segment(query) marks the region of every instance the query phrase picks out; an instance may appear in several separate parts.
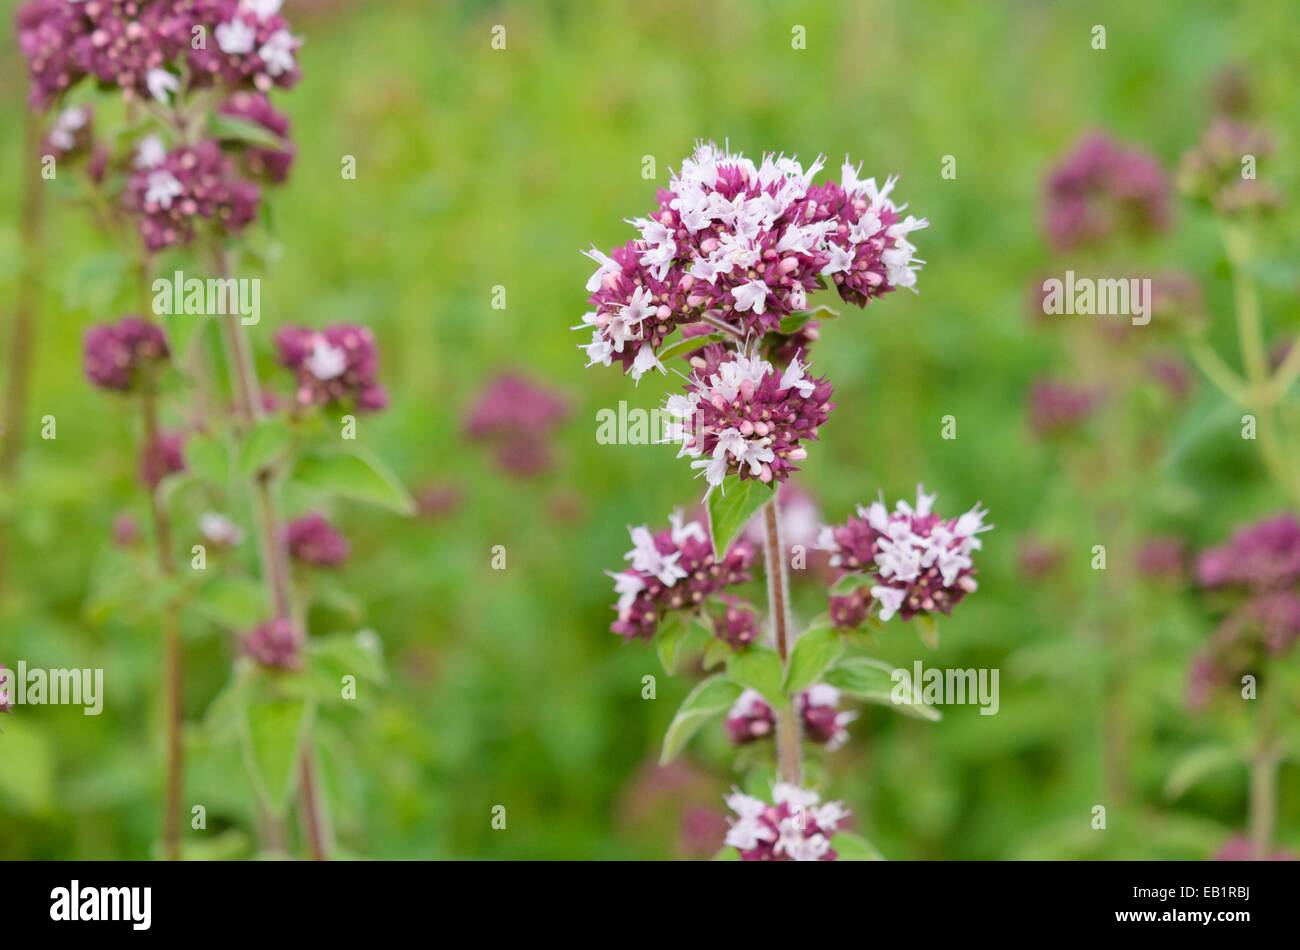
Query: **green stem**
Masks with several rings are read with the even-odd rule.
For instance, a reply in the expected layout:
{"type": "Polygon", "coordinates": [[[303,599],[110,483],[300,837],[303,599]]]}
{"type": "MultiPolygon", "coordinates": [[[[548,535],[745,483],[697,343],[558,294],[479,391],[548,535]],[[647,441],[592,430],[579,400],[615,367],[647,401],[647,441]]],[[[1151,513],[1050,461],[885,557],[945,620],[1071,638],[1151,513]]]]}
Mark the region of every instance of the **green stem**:
{"type": "MultiPolygon", "coordinates": [[[[791,643],[788,596],[789,586],[776,493],[772,499],[764,508],[764,543],[770,618],[773,626],[773,636],[783,669],[787,669],[791,643]]],[[[797,785],[801,785],[801,762],[800,735],[795,702],[792,698],[777,711],[776,735],[778,774],[781,780],[797,785]]]]}

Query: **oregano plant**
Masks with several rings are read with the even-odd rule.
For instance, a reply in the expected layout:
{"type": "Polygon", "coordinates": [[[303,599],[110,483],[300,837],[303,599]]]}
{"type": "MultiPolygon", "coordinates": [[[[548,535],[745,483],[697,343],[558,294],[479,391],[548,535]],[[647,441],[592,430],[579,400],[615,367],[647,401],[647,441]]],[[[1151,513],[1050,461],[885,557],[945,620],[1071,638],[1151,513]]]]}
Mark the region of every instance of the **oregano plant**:
{"type": "Polygon", "coordinates": [[[87,207],[113,247],[127,248],[130,265],[117,294],[123,311],[85,334],[85,372],[92,384],[122,399],[138,419],[139,478],[152,525],[152,555],[128,549],[95,596],[95,607],[154,618],[161,632],[165,775],[160,852],[172,860],[185,855],[185,748],[229,751],[246,766],[261,852],[273,855],[295,850],[286,819],[295,810],[301,822],[300,851],[321,860],[333,851],[327,794],[319,777],[316,721],[325,714],[352,715],[358,682],[378,683],[385,676],[377,638],[363,629],[309,631],[316,576],[346,560],[350,546],[328,513],[346,499],[410,514],[415,504],[388,467],[361,446],[357,417],[385,408],[389,397],[378,379],[378,347],[369,329],[347,323],[316,329],[282,325],[272,342],[280,383],[266,385],[259,373],[258,349],[265,345],[260,272],[277,249],[267,207],[268,189],[287,181],[295,158],[288,119],[268,97],[297,83],[299,46],[277,0],[30,0],[17,13],[18,41],[28,65],[33,109],[56,111],[41,157],[64,174],[51,176],[61,194],[87,207]],[[197,721],[186,725],[185,640],[216,628],[226,634],[231,660],[229,684],[197,721]]]}
{"type": "Polygon", "coordinates": [[[826,613],[800,625],[794,616],[778,489],[801,465],[833,409],[831,380],[809,374],[812,344],[820,336],[817,317],[837,317],[828,307],[809,305],[812,294],[834,287],[843,301],[861,307],[899,288],[913,289],[920,263],[907,236],[928,225],[891,200],[895,177],[880,185],[846,160],[838,180],[815,184],[822,157],[805,169],[795,158],[767,154],[758,162],[702,142],[659,193],[655,211],[631,221],[640,236],[609,252],[588,251],[599,266],[587,283],[590,308],[579,328],[590,332],[588,365],[619,365],[636,381],[652,370],[680,376],[684,390],[668,398],[664,409],[675,420],[668,437],[705,483],[705,522],[674,513],[663,529],[633,528],[627,567],[611,574],[618,599],[612,630],[628,639],[653,640],[667,673],[680,672],[696,656],[709,673],[684,700],[664,738],[662,760],[677,757],[699,729],[720,718],[738,746],[771,739],[772,781],[755,796],[738,790],[726,800],[734,814],[720,856],[754,860],[823,860],[879,857],[867,839],[846,830],[847,810],[804,776],[808,746],[843,744],[853,713],[836,708],[845,699],[884,704],[935,719],[933,709],[894,703],[892,666],[870,655],[873,637],[887,633],[895,616],[934,646],[937,619],[976,589],[973,555],[987,526],[978,505],[956,519],[940,516],[925,490],[891,510],[880,500],[860,508],[842,524],[823,526],[818,541],[836,572],[826,613]],[[761,545],[767,594],[766,619],[730,591],[752,578],[761,545]],[[744,530],[755,520],[757,542],[744,530]]]}

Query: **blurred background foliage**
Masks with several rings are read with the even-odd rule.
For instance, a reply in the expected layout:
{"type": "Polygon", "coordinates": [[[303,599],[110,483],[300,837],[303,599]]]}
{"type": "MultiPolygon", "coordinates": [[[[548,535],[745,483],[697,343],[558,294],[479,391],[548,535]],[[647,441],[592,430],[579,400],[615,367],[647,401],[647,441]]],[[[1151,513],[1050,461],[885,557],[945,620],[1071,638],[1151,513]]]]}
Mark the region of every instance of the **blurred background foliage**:
{"type": "MultiPolygon", "coordinates": [[[[629,524],[660,523],[700,491],[666,446],[596,444],[598,409],[656,406],[671,383],[582,368],[576,333],[591,265],[577,251],[619,244],[696,138],[712,138],[753,155],[767,149],[864,161],[868,175],[902,174],[898,195],[933,224],[920,235],[920,295],[899,294],[826,325],[812,363],[835,382],[837,408],[799,479],[833,522],[882,491],[892,500],[923,482],[952,514],[982,500],[996,525],[978,562],[981,589],[946,622],[935,653],[895,626],[880,652],[897,663],[1001,669],[1001,712],[954,706],[937,725],[867,707],[829,763],[830,790],[889,858],[1207,857],[1245,824],[1245,769],[1223,769],[1176,798],[1164,792],[1179,761],[1241,728],[1227,713],[1189,714],[1183,701],[1188,661],[1214,624],[1186,582],[1144,583],[1127,563],[1108,565],[1126,591],[1124,631],[1141,649],[1106,651],[1103,579],[1088,565],[1099,536],[1086,484],[1127,499],[1136,534],[1175,534],[1197,547],[1220,541],[1235,523],[1283,507],[1222,400],[1200,381],[1189,404],[1158,419],[1161,448],[1127,470],[1066,477],[1060,451],[1031,437],[1024,412],[1027,387],[1064,365],[1063,336],[1029,316],[1030,284],[1072,260],[1046,250],[1040,226],[1043,172],[1088,130],[1104,129],[1173,165],[1206,127],[1215,75],[1240,66],[1281,157],[1266,172],[1295,199],[1300,18],[1294,3],[834,2],[460,3],[402,0],[287,4],[286,11],[306,41],[301,85],[275,99],[291,116],[299,155],[290,183],[272,198],[257,345],[264,378],[286,389],[269,347],[277,325],[352,320],[374,328],[392,409],[361,421],[360,442],[385,457],[426,504],[411,520],[361,506],[335,510],[354,555],[330,585],[340,597],[313,612],[313,634],[365,627],[378,633],[391,676],[322,724],[324,777],[342,853],[367,857],[613,858],[707,856],[721,839],[721,796],[735,780],[720,725],[704,731],[682,764],[656,769],[659,740],[692,679],[664,677],[653,649],[608,634],[613,596],[602,570],[621,566],[629,524]],[[504,370],[519,370],[568,397],[573,414],[555,436],[553,469],[529,480],[510,476],[461,431],[477,392],[504,370]],[[1111,805],[1105,834],[1089,827],[1103,790],[1103,670],[1125,663],[1131,798],[1111,805]],[[1017,552],[1035,537],[1060,543],[1064,566],[1051,580],[1025,574],[1017,552]],[[507,50],[490,49],[492,25],[507,26],[507,50]],[[658,675],[657,700],[640,699],[644,675],[658,675]],[[340,179],[341,156],[356,155],[356,181],[340,179]],[[793,25],[807,28],[807,50],[790,49],[793,25]],[[506,546],[507,570],[491,569],[492,546],[506,546]],[[507,829],[491,828],[492,806],[507,806],[507,829]],[[1091,47],[1093,24],[1107,27],[1106,50],[1091,47]],[[957,439],[940,438],[946,414],[957,417],[957,439]],[[656,183],[642,179],[643,156],[655,157],[656,183]],[[956,157],[956,179],[940,177],[943,156],[956,157]],[[495,285],[506,287],[506,309],[489,306],[495,285]]],[[[97,719],[70,707],[22,707],[0,721],[0,858],[141,858],[156,854],[160,789],[157,620],[99,604],[117,515],[145,513],[135,482],[134,422],[82,379],[80,341],[86,327],[117,316],[130,255],[97,236],[81,209],[50,202],[27,448],[16,484],[3,486],[12,553],[0,614],[0,663],[105,668],[107,707],[97,719]],[[57,440],[36,437],[43,414],[57,417],[57,440]]],[[[24,79],[7,14],[1,34],[0,297],[7,311],[23,256],[18,229],[24,79]]],[[[251,825],[240,767],[193,747],[186,800],[208,806],[209,831],[186,835],[192,855],[249,856],[251,825]]],[[[1134,251],[1143,262],[1197,273],[1213,315],[1230,301],[1222,255],[1206,215],[1182,206],[1170,236],[1134,251]]],[[[1261,233],[1271,334],[1296,329],[1295,202],[1261,233]]],[[[195,724],[229,677],[230,644],[211,622],[187,620],[188,719],[195,724]]],[[[1300,847],[1300,768],[1283,767],[1279,843],[1300,847]]],[[[824,610],[823,593],[810,582],[796,592],[802,618],[824,610]]],[[[1209,332],[1232,355],[1232,327],[1217,320],[1209,332]]]]}

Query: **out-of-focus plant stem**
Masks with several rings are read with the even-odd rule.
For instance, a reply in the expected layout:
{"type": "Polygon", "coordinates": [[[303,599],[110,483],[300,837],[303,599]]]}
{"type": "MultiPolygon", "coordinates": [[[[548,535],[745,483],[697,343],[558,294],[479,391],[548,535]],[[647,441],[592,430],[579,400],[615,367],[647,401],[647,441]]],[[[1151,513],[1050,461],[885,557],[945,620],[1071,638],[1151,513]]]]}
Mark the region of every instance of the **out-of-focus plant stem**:
{"type": "MultiPolygon", "coordinates": [[[[0,412],[0,481],[6,492],[11,491],[17,476],[26,424],[26,410],[35,345],[36,312],[43,278],[45,203],[45,183],[41,176],[40,147],[44,131],[43,116],[27,110],[25,117],[21,165],[25,170],[19,227],[23,262],[12,313],[13,321],[6,358],[6,382],[3,408],[0,412]]],[[[0,518],[0,595],[3,591],[11,533],[7,516],[0,518]]]]}
{"type": "MultiPolygon", "coordinates": [[[[775,491],[773,498],[764,508],[764,543],[769,609],[775,643],[783,669],[788,667],[792,639],[789,618],[789,582],[786,566],[777,497],[775,491]]],[[[797,785],[801,784],[800,739],[795,702],[792,697],[777,710],[776,736],[778,773],[781,780],[797,785]]]]}
{"type": "MultiPolygon", "coordinates": [[[[183,664],[178,605],[170,595],[162,606],[161,619],[163,647],[163,686],[165,777],[163,827],[163,851],[166,860],[179,860],[181,856],[181,816],[184,779],[183,736],[183,664]]],[[[170,520],[165,501],[156,486],[150,486],[149,490],[155,549],[158,568],[165,581],[169,582],[176,578],[170,520]]],[[[141,396],[145,452],[151,451],[160,435],[154,379],[150,378],[145,383],[141,396]]]]}
{"type": "Polygon", "coordinates": [[[1269,699],[1261,697],[1256,725],[1256,743],[1251,763],[1249,828],[1254,860],[1267,860],[1271,850],[1277,807],[1277,777],[1279,753],[1273,733],[1273,719],[1269,699]]]}
{"type": "MultiPolygon", "coordinates": [[[[274,494],[273,473],[268,467],[254,473],[253,486],[264,577],[277,619],[293,620],[293,603],[287,551],[274,494]]],[[[250,344],[242,323],[236,315],[219,315],[228,353],[237,416],[242,434],[245,438],[263,414],[262,397],[250,344]]],[[[327,827],[317,789],[310,734],[304,740],[299,769],[298,793],[304,832],[313,860],[327,860],[329,855],[327,827]]],[[[229,277],[229,263],[224,248],[215,247],[215,267],[219,278],[229,277]]]]}

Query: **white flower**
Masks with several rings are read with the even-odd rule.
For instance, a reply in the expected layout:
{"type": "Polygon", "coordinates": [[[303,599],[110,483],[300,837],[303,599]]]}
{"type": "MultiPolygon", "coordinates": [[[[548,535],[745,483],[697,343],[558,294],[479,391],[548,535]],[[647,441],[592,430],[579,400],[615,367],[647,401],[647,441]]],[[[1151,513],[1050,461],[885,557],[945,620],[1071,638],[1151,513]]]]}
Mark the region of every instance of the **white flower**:
{"type": "Polygon", "coordinates": [[[677,564],[681,552],[665,556],[655,546],[654,537],[645,526],[629,529],[635,547],[624,556],[635,570],[654,575],[660,582],[669,587],[673,586],[677,580],[687,576],[687,572],[677,564]]]}
{"type": "Polygon", "coordinates": [[[887,621],[896,613],[903,603],[905,592],[895,588],[878,585],[871,588],[872,597],[881,605],[880,609],[879,618],[882,622],[887,621]]]}
{"type": "Polygon", "coordinates": [[[580,345],[579,349],[584,349],[589,361],[586,365],[590,366],[598,363],[605,366],[611,365],[612,360],[613,346],[600,330],[593,331],[592,342],[584,346],[580,345]]]}
{"type": "Polygon", "coordinates": [[[743,851],[747,851],[756,847],[760,842],[772,840],[775,836],[775,832],[768,826],[756,820],[748,819],[741,819],[733,824],[729,829],[724,840],[725,844],[743,851]]]}
{"type": "Polygon", "coordinates": [[[85,126],[88,119],[88,113],[84,108],[77,106],[66,108],[58,117],[52,127],[48,137],[51,145],[62,151],[70,150],[75,144],[75,133],[85,126]]]}
{"type": "Polygon", "coordinates": [[[165,104],[169,103],[171,94],[179,88],[179,81],[177,77],[166,70],[159,68],[152,68],[146,74],[146,87],[154,99],[165,104]]]}
{"type": "Polygon", "coordinates": [[[808,705],[815,707],[833,707],[839,704],[840,696],[840,691],[831,685],[823,683],[817,683],[809,687],[804,694],[808,705]]]}
{"type": "Polygon", "coordinates": [[[754,313],[760,315],[764,313],[766,308],[766,301],[769,289],[765,282],[759,279],[755,279],[733,288],[731,292],[735,303],[735,309],[740,312],[748,311],[752,309],[754,313]]]}
{"type": "Polygon", "coordinates": [[[599,267],[589,278],[586,284],[587,292],[596,293],[601,287],[607,275],[617,275],[621,273],[621,268],[616,261],[593,246],[591,249],[582,253],[598,263],[599,267]]]}
{"type": "Polygon", "coordinates": [[[778,391],[784,391],[794,386],[804,398],[811,396],[817,385],[805,377],[804,368],[796,355],[791,361],[782,377],[778,387],[778,391]]]}
{"type": "Polygon", "coordinates": [[[282,29],[273,33],[258,51],[259,57],[263,60],[268,75],[275,77],[292,70],[295,64],[293,53],[299,41],[286,30],[282,29]]]}
{"type": "Polygon", "coordinates": [[[264,20],[278,13],[282,4],[282,0],[241,0],[240,9],[250,12],[260,19],[264,20]]]}
{"type": "Polygon", "coordinates": [[[638,575],[626,572],[616,572],[605,571],[615,582],[615,591],[619,596],[616,609],[621,617],[627,616],[638,594],[645,589],[645,581],[638,575]]]}
{"type": "Polygon", "coordinates": [[[160,169],[150,173],[147,182],[147,187],[144,199],[146,204],[155,204],[165,209],[170,207],[174,198],[179,197],[183,192],[183,188],[179,180],[167,170],[160,169]]]}
{"type": "Polygon", "coordinates": [[[828,246],[830,258],[820,273],[825,276],[840,272],[846,272],[852,267],[856,254],[856,249],[851,246],[846,249],[832,242],[828,246]]]}
{"type": "Polygon", "coordinates": [[[832,801],[810,811],[813,822],[820,828],[828,829],[836,826],[850,814],[840,801],[832,801]]]}
{"type": "Polygon", "coordinates": [[[666,375],[667,371],[651,346],[643,345],[639,349],[630,369],[630,375],[637,382],[644,374],[654,368],[666,375]]]}
{"type": "Polygon", "coordinates": [[[792,809],[801,810],[816,805],[821,798],[815,791],[803,789],[791,783],[777,783],[773,788],[773,802],[778,805],[789,803],[792,809]]]}
{"type": "MultiPolygon", "coordinates": [[[[820,833],[805,837],[786,839],[785,853],[794,861],[819,861],[830,849],[830,841],[820,833]]],[[[780,841],[775,849],[782,850],[780,841]]]]}
{"type": "Polygon", "coordinates": [[[345,372],[347,365],[347,354],[342,348],[334,347],[323,338],[318,336],[313,340],[313,349],[305,364],[309,372],[318,380],[325,381],[335,379],[345,372]]]}
{"type": "Polygon", "coordinates": [[[761,694],[752,688],[747,688],[741,694],[728,712],[728,718],[747,718],[759,715],[767,705],[761,694]]]}
{"type": "Polygon", "coordinates": [[[166,150],[160,138],[155,135],[149,135],[142,139],[138,146],[133,164],[138,169],[152,168],[162,163],[166,156],[166,150]]]}
{"type": "Polygon", "coordinates": [[[243,55],[252,52],[256,44],[256,30],[243,20],[237,17],[231,21],[220,24],[215,28],[214,33],[219,48],[225,53],[232,55],[243,55]]]}
{"type": "Polygon", "coordinates": [[[207,540],[215,544],[227,546],[234,546],[240,544],[244,537],[244,531],[225,516],[215,512],[207,512],[202,515],[199,523],[200,531],[207,540]]]}
{"type": "Polygon", "coordinates": [[[694,539],[700,541],[707,541],[708,536],[702,525],[697,521],[683,523],[683,514],[679,511],[674,511],[670,516],[670,535],[674,544],[679,547],[683,547],[687,540],[694,539]]]}
{"type": "Polygon", "coordinates": [[[750,820],[758,818],[767,808],[767,804],[759,799],[742,793],[737,790],[725,798],[726,805],[743,820],[750,820]]]}

